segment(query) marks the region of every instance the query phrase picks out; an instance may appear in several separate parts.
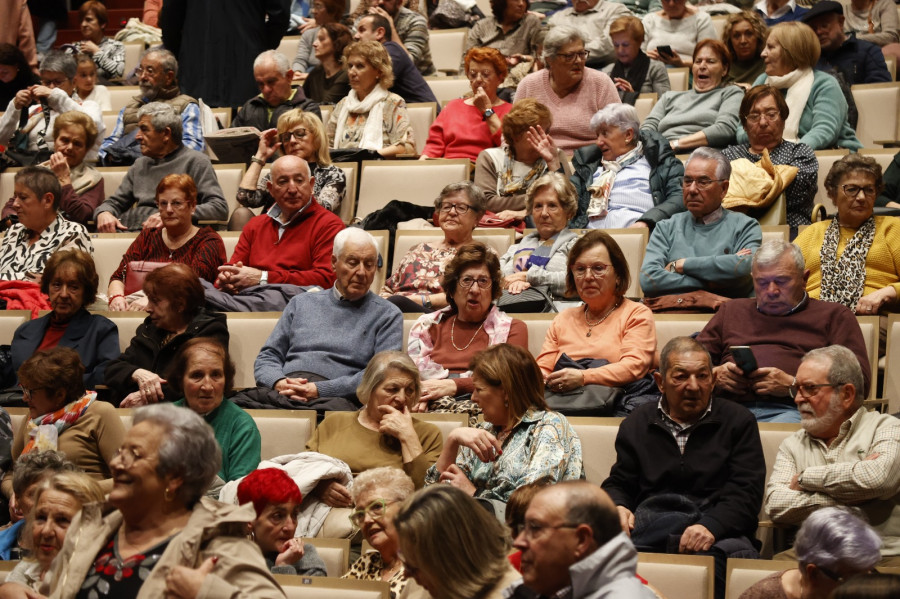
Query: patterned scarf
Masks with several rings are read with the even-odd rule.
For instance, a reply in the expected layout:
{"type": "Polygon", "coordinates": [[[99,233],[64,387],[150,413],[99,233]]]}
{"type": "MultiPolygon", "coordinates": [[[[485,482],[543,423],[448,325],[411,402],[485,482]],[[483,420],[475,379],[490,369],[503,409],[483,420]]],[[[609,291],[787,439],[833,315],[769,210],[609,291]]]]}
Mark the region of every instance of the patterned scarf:
{"type": "Polygon", "coordinates": [[[87,409],[96,400],[96,392],[90,390],[81,398],[66,405],[54,412],[46,414],[30,420],[27,425],[27,432],[29,439],[24,448],[21,456],[33,450],[41,451],[56,450],[58,446],[58,438],[62,433],[77,422],[87,409]]]}
{"type": "Polygon", "coordinates": [[[853,310],[863,294],[865,283],[865,265],[868,252],[873,242],[875,233],[875,217],[871,217],[862,224],[848,241],[839,259],[836,257],[840,238],[840,226],[838,218],[833,219],[825,234],[820,254],[822,276],[820,300],[839,303],[853,310]]]}
{"type": "Polygon", "coordinates": [[[588,218],[604,218],[608,212],[609,200],[615,181],[616,175],[619,171],[636,162],[643,156],[643,149],[642,142],[638,141],[635,148],[612,161],[601,160],[601,165],[594,174],[593,180],[588,189],[591,194],[591,199],[587,211],[588,218]]]}
{"type": "Polygon", "coordinates": [[[520,178],[515,178],[513,174],[514,165],[516,161],[512,156],[509,148],[507,147],[504,152],[505,156],[503,170],[499,174],[499,183],[498,188],[502,196],[513,195],[528,188],[532,182],[544,175],[548,169],[546,162],[541,157],[537,160],[527,174],[520,178]]]}

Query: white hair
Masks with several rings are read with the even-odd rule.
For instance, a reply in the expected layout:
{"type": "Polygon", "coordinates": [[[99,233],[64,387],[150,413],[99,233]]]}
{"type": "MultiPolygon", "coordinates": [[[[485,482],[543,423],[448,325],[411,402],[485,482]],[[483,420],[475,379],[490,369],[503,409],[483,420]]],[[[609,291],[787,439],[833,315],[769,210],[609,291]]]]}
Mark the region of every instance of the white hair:
{"type": "Polygon", "coordinates": [[[287,58],[282,54],[275,50],[266,50],[257,56],[253,64],[253,68],[254,70],[269,62],[273,62],[280,76],[285,76],[290,69],[290,64],[287,58]]]}
{"type": "Polygon", "coordinates": [[[377,254],[378,252],[378,244],[374,237],[366,231],[357,227],[348,227],[341,231],[335,236],[333,244],[333,257],[340,257],[343,252],[344,246],[348,241],[360,244],[370,244],[377,254]]]}

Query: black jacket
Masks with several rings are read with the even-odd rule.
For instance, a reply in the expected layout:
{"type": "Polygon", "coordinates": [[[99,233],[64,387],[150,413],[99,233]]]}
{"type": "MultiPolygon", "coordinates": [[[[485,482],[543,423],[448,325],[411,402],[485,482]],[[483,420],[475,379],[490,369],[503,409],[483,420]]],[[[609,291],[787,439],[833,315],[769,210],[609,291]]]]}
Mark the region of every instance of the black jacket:
{"type": "Polygon", "coordinates": [[[307,98],[301,87],[293,87],[295,91],[293,97],[274,108],[270,119],[268,114],[269,106],[260,95],[256,95],[246,102],[239,110],[232,122],[233,127],[253,126],[262,131],[276,127],[278,119],[284,113],[295,108],[300,108],[304,111],[311,112],[321,118],[321,112],[318,104],[307,98]]]}

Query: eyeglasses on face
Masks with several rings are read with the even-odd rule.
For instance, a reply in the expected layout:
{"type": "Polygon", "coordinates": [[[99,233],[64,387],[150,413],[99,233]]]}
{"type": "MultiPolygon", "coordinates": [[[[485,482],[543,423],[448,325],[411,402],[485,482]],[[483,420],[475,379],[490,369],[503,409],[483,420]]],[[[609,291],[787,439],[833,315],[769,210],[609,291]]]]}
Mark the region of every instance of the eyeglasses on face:
{"type": "Polygon", "coordinates": [[[547,525],[532,521],[526,521],[521,528],[521,534],[524,534],[525,539],[531,541],[538,537],[545,530],[553,530],[566,528],[573,529],[577,528],[580,525],[571,523],[564,523],[556,525],[547,525]]]}
{"type": "Polygon", "coordinates": [[[294,137],[298,142],[304,140],[308,135],[308,130],[301,128],[292,131],[288,131],[283,133],[279,135],[279,141],[283,144],[288,143],[294,137]]]}
{"type": "Polygon", "coordinates": [[[461,277],[458,284],[461,288],[470,289],[473,285],[477,284],[478,288],[483,289],[490,289],[493,283],[491,278],[487,277],[480,277],[476,278],[468,276],[461,277]]]}
{"type": "Polygon", "coordinates": [[[128,469],[132,467],[134,463],[146,458],[138,452],[130,448],[122,446],[114,452],[113,461],[117,458],[120,459],[123,468],[128,469]]]}
{"type": "Polygon", "coordinates": [[[749,113],[746,117],[747,122],[754,124],[758,123],[763,116],[770,122],[774,121],[780,118],[780,111],[772,109],[760,112],[753,112],[749,113]]]}
{"type": "Polygon", "coordinates": [[[819,389],[826,387],[836,387],[840,386],[828,383],[817,384],[809,383],[801,383],[797,385],[797,393],[805,398],[811,397],[817,393],[819,389]]]}
{"type": "Polygon", "coordinates": [[[140,66],[135,69],[135,74],[139,77],[145,74],[151,77],[162,72],[162,70],[158,68],[151,66],[143,67],[145,66],[140,66]]]}
{"type": "Polygon", "coordinates": [[[373,501],[367,506],[363,508],[359,508],[355,510],[348,516],[351,522],[355,527],[360,528],[367,514],[373,519],[379,519],[384,516],[387,506],[394,503],[385,499],[381,498],[373,501]]]}
{"type": "Polygon", "coordinates": [[[442,202],[439,209],[441,213],[450,213],[451,210],[455,210],[459,215],[464,215],[472,208],[468,205],[463,203],[456,203],[442,202]]]}
{"type": "Polygon", "coordinates": [[[64,77],[62,78],[51,79],[41,78],[41,82],[44,86],[49,87],[58,87],[63,84],[70,80],[64,77]]]}
{"type": "Polygon", "coordinates": [[[31,388],[31,389],[25,387],[20,384],[19,386],[23,393],[23,398],[31,398],[34,393],[41,390],[46,389],[42,387],[31,388]]]}
{"type": "Polygon", "coordinates": [[[865,186],[863,187],[851,184],[841,185],[841,189],[847,197],[852,199],[855,198],[862,192],[866,198],[874,198],[877,191],[874,186],[865,186]]]}
{"type": "Polygon", "coordinates": [[[170,207],[175,210],[179,210],[184,208],[187,204],[182,201],[171,201],[173,202],[165,201],[158,201],[157,206],[161,209],[165,209],[170,207]]]}
{"type": "Polygon", "coordinates": [[[610,265],[601,263],[597,263],[592,265],[575,264],[572,268],[572,273],[575,278],[580,279],[584,278],[589,271],[594,277],[598,278],[602,277],[610,270],[610,265]]]}
{"type": "Polygon", "coordinates": [[[574,63],[577,60],[581,61],[585,61],[588,55],[588,51],[577,51],[579,52],[561,53],[556,54],[556,58],[560,59],[564,62],[568,64],[574,63]]]}
{"type": "Polygon", "coordinates": [[[692,177],[685,176],[681,178],[682,187],[687,188],[694,184],[695,184],[699,190],[705,190],[710,188],[714,183],[727,181],[727,179],[711,179],[707,177],[703,177],[696,179],[692,177]]]}

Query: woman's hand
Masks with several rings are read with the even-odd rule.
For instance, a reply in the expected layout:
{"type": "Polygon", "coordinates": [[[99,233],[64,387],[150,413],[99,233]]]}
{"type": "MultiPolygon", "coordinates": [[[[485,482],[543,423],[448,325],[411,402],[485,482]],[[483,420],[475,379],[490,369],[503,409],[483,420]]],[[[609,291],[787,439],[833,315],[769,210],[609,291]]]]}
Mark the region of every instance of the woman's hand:
{"type": "Polygon", "coordinates": [[[482,87],[478,87],[475,91],[473,98],[473,104],[479,111],[483,113],[492,107],[492,101],[482,87]]]}
{"type": "Polygon", "coordinates": [[[277,129],[267,129],[261,133],[256,156],[266,162],[283,146],[278,140],[278,136],[277,129]]]}
{"type": "Polygon", "coordinates": [[[128,305],[124,297],[120,296],[116,297],[109,302],[108,307],[109,311],[128,311],[128,305]]]}
{"type": "Polygon", "coordinates": [[[136,391],[127,395],[122,401],[118,407],[125,408],[132,408],[139,407],[143,406],[147,404],[141,392],[142,391],[136,391]]]}
{"type": "Polygon", "coordinates": [[[449,484],[461,490],[472,497],[476,490],[476,488],[461,469],[457,465],[452,464],[440,475],[440,482],[449,484]]]}
{"type": "Polygon", "coordinates": [[[521,293],[531,287],[530,283],[526,281],[516,281],[509,285],[507,289],[508,293],[512,295],[516,295],[521,293]]]}
{"type": "Polygon", "coordinates": [[[84,52],[92,56],[100,50],[99,46],[95,43],[91,41],[87,40],[80,43],[80,51],[84,52]]]}
{"type": "Polygon", "coordinates": [[[502,285],[504,289],[508,288],[512,283],[517,282],[523,282],[527,280],[527,273],[524,271],[521,271],[505,276],[502,281],[502,285]]]}
{"type": "Polygon", "coordinates": [[[378,426],[379,433],[391,436],[403,442],[411,438],[417,438],[410,411],[407,406],[403,406],[403,410],[401,411],[391,405],[379,405],[377,409],[381,415],[381,419],[378,426]]]}
{"type": "Polygon", "coordinates": [[[144,405],[164,400],[165,397],[161,386],[167,382],[158,375],[148,370],[138,368],[132,375],[132,380],[137,383],[141,396],[144,401],[144,405]]]}
{"type": "Polygon", "coordinates": [[[195,599],[198,595],[205,579],[213,570],[219,558],[214,556],[205,560],[198,568],[194,569],[183,566],[173,566],[166,575],[166,598],[181,599],[195,599]]]}
{"type": "Polygon", "coordinates": [[[451,379],[434,379],[421,381],[421,392],[420,401],[428,402],[446,396],[455,396],[457,391],[456,383],[451,379]]]}
{"type": "MultiPolygon", "coordinates": [[[[454,442],[457,446],[463,446],[467,447],[473,451],[480,461],[487,463],[492,462],[499,458],[502,454],[502,449],[501,444],[497,438],[485,430],[480,428],[460,427],[451,432],[447,439],[454,442]]],[[[445,471],[449,470],[455,466],[451,465],[445,471]]]]}
{"type": "Polygon", "coordinates": [[[526,210],[503,210],[497,213],[497,218],[505,220],[510,219],[518,220],[522,220],[526,218],[527,214],[526,210]]]}
{"type": "Polygon", "coordinates": [[[887,286],[866,296],[861,297],[854,308],[854,312],[858,315],[865,316],[878,314],[883,305],[893,300],[897,297],[896,291],[893,286],[887,286]]]}
{"type": "Polygon", "coordinates": [[[301,538],[295,537],[283,543],[280,551],[275,560],[275,566],[286,565],[291,565],[300,560],[304,554],[304,546],[301,538]]]}
{"type": "Polygon", "coordinates": [[[145,296],[137,298],[129,304],[127,309],[130,311],[144,311],[148,304],[149,299],[145,296]]]}
{"type": "Polygon", "coordinates": [[[571,368],[566,368],[550,373],[546,378],[545,383],[548,389],[555,392],[566,392],[575,389],[584,385],[584,375],[582,370],[571,368]]]}
{"type": "Polygon", "coordinates": [[[24,89],[17,92],[13,100],[13,104],[16,109],[21,110],[31,105],[34,99],[30,90],[28,89],[24,89]]]}
{"type": "Polygon", "coordinates": [[[71,183],[71,175],[69,166],[66,158],[61,152],[55,152],[50,156],[49,163],[50,169],[54,172],[61,186],[65,186],[71,183]]]}
{"type": "Polygon", "coordinates": [[[617,89],[626,92],[634,92],[632,85],[626,79],[617,77],[613,79],[613,80],[617,89]]]}
{"type": "Polygon", "coordinates": [[[535,151],[537,151],[541,157],[547,163],[548,167],[551,171],[555,171],[559,169],[560,165],[558,157],[558,149],[551,136],[544,132],[541,126],[537,125],[536,127],[529,127],[529,131],[525,132],[526,139],[535,151]]]}
{"type": "Polygon", "coordinates": [[[336,480],[332,479],[327,479],[319,482],[312,493],[322,501],[331,507],[344,508],[348,508],[352,507],[352,499],[350,493],[347,488],[336,480]]]}

